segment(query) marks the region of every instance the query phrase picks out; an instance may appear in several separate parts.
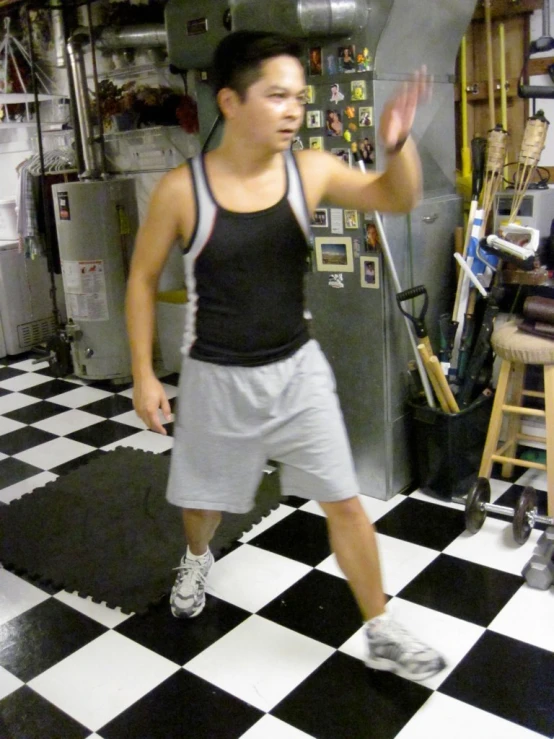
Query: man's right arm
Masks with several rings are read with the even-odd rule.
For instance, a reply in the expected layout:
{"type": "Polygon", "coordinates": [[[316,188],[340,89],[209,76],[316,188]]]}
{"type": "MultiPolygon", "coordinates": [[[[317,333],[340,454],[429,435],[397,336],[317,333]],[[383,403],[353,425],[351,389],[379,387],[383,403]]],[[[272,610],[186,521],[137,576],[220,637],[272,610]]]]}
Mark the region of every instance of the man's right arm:
{"type": "Polygon", "coordinates": [[[126,311],[127,327],[130,345],[134,386],[133,395],[134,406],[137,413],[150,429],[166,434],[165,430],[159,421],[158,412],[159,407],[168,421],[171,416],[171,410],[162,385],[155,376],[153,366],[153,347],[157,288],[160,275],[173,244],[182,231],[183,212],[178,208],[183,202],[183,182],[185,174],[182,168],[166,174],[158,184],[152,196],[146,218],[139,230],[132,257],[126,297],[126,311]]]}

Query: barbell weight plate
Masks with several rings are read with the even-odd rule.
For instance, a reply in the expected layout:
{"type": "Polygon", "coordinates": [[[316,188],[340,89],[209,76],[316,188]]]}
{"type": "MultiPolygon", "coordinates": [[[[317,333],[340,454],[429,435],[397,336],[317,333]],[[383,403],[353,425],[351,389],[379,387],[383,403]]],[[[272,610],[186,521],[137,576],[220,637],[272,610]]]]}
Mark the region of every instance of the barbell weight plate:
{"type": "Polygon", "coordinates": [[[514,516],[512,525],[514,538],[519,545],[523,545],[528,539],[533,528],[533,522],[529,520],[528,514],[532,514],[536,508],[536,501],[537,497],[535,489],[530,486],[526,486],[518,499],[514,512],[514,516]]]}
{"type": "Polygon", "coordinates": [[[481,505],[490,502],[491,493],[490,488],[490,483],[487,478],[479,477],[468,493],[466,498],[465,517],[466,529],[473,534],[477,533],[482,527],[487,515],[487,511],[481,505]]]}

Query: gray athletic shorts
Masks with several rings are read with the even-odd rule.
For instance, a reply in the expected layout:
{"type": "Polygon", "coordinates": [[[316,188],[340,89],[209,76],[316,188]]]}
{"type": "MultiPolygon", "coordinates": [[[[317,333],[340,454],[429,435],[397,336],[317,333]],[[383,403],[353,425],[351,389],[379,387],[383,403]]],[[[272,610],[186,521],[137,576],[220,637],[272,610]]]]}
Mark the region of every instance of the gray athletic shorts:
{"type": "Polygon", "coordinates": [[[358,495],[359,489],[350,448],[336,392],[333,373],[317,342],[312,339],[292,356],[281,361],[257,367],[222,366],[185,357],[180,380],[167,500],[178,507],[244,513],[251,510],[267,459],[280,463],[280,476],[283,495],[294,495],[323,502],[339,501],[358,495]]]}

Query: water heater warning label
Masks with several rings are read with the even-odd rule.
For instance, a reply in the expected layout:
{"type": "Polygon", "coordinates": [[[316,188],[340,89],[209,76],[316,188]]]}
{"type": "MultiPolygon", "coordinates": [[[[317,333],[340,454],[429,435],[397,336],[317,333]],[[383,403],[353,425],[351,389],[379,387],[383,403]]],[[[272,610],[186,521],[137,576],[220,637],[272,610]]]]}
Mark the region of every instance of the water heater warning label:
{"type": "Polygon", "coordinates": [[[62,260],[62,274],[68,314],[73,320],[90,321],[102,321],[109,320],[109,316],[106,285],[103,260],[72,261],[62,260]]]}

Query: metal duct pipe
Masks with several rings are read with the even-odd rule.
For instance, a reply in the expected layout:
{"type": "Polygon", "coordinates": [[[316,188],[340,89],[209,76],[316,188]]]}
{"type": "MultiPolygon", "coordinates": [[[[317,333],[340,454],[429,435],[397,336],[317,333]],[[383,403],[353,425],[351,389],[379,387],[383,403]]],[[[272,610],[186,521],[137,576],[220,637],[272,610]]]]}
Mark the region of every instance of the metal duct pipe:
{"type": "Polygon", "coordinates": [[[369,14],[368,0],[274,0],[270,3],[261,3],[257,0],[230,0],[233,30],[278,30],[291,35],[303,37],[346,37],[367,25],[369,14]]]}
{"type": "Polygon", "coordinates": [[[164,24],[147,24],[149,25],[129,26],[121,28],[116,28],[106,27],[100,30],[96,43],[97,47],[104,50],[109,49],[167,47],[167,32],[164,24]]]}
{"type": "Polygon", "coordinates": [[[299,0],[297,12],[300,25],[303,33],[307,36],[328,35],[347,36],[366,25],[368,18],[369,9],[366,0],[299,0]]]}
{"type": "Polygon", "coordinates": [[[94,136],[89,95],[86,80],[86,72],[82,45],[89,42],[88,34],[78,30],[69,40],[67,47],[72,78],[73,82],[82,150],[82,156],[85,169],[80,175],[85,179],[93,179],[98,177],[100,171],[97,152],[94,142],[94,136]]]}

